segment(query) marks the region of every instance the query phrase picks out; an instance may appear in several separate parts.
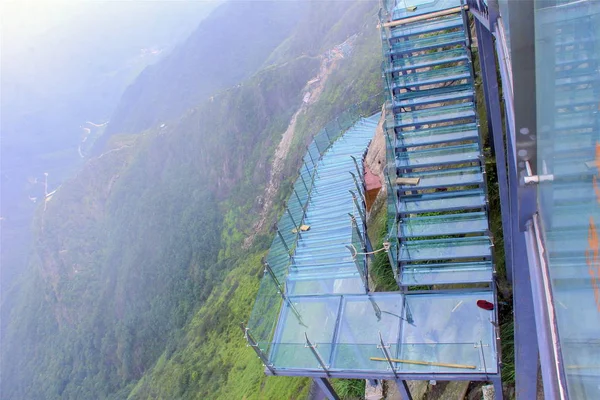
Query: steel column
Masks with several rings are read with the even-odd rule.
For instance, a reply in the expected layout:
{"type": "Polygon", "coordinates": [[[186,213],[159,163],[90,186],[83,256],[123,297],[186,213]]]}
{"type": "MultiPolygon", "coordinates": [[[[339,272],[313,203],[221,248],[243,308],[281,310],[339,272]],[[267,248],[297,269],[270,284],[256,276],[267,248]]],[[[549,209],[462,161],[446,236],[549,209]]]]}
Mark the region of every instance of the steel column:
{"type": "Polygon", "coordinates": [[[399,392],[401,396],[402,400],[412,400],[412,397],[408,386],[406,381],[401,379],[396,379],[395,381],[399,392]]]}
{"type": "MultiPolygon", "coordinates": [[[[511,222],[511,231],[508,238],[512,243],[511,250],[513,286],[513,306],[515,362],[516,400],[524,400],[535,399],[537,395],[537,374],[539,363],[537,332],[534,316],[533,297],[530,282],[529,272],[528,251],[525,245],[525,235],[519,228],[519,208],[518,187],[519,183],[513,136],[510,131],[511,124],[507,123],[508,132],[506,136],[507,142],[508,173],[510,198],[509,211],[511,222]]],[[[507,110],[507,116],[511,115],[512,110],[507,110]]]]}
{"type": "MultiPolygon", "coordinates": [[[[500,377],[496,377],[498,378],[493,378],[491,379],[493,384],[495,395],[495,400],[503,400],[503,391],[502,382],[500,377]]],[[[533,399],[536,397],[532,398],[533,399]]]]}
{"type": "Polygon", "coordinates": [[[313,378],[314,381],[318,386],[324,395],[330,400],[337,400],[341,399],[339,397],[330,383],[327,378],[313,378]]]}
{"type": "Polygon", "coordinates": [[[507,179],[505,149],[503,134],[502,119],[499,97],[496,62],[494,50],[493,36],[482,24],[477,18],[475,21],[479,58],[482,77],[488,125],[488,134],[493,139],[491,142],[496,162],[498,186],[501,208],[503,234],[506,272],[508,280],[512,282],[512,272],[511,268],[512,264],[511,249],[512,244],[510,239],[511,225],[509,210],[508,185],[507,179]]]}

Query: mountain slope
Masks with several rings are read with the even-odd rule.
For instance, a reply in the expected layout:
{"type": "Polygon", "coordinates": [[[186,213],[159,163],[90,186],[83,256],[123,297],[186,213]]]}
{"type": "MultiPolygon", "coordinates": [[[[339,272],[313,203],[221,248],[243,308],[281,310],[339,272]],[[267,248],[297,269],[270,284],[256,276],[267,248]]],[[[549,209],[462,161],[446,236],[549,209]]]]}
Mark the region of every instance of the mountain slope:
{"type": "MultiPolygon", "coordinates": [[[[268,221],[275,221],[311,134],[349,105],[381,91],[378,64],[379,43],[374,18],[376,3],[370,3],[370,10],[343,21],[345,27],[356,34],[351,51],[343,58],[330,62],[324,57],[289,53],[285,63],[270,65],[238,85],[195,104],[167,122],[133,135],[113,135],[102,155],[90,160],[77,176],[62,186],[48,203],[38,209],[35,257],[21,292],[2,308],[2,399],[101,398],[299,398],[307,391],[306,380],[264,378],[260,366],[244,344],[237,324],[248,316],[261,272],[260,260],[272,237],[266,230],[253,232],[259,214],[264,211],[268,221]],[[263,210],[264,193],[271,174],[273,154],[293,115],[297,116],[296,130],[280,175],[280,189],[273,194],[273,206],[263,210]],[[301,106],[307,83],[321,72],[324,65],[331,70],[320,94],[307,106],[301,106]],[[250,249],[244,249],[244,238],[255,235],[250,249]]],[[[328,32],[315,47],[324,47],[328,32]]],[[[356,1],[347,7],[364,6],[364,2],[356,1]]],[[[175,77],[182,64],[169,71],[175,77]]],[[[131,123],[142,123],[146,116],[142,115],[131,123]]]]}
{"type": "Polygon", "coordinates": [[[177,117],[186,109],[204,101],[215,92],[235,84],[255,73],[269,55],[290,33],[297,22],[306,12],[309,6],[308,2],[290,1],[261,1],[257,2],[243,1],[230,1],[221,5],[199,25],[198,29],[178,48],[168,55],[163,62],[147,68],[125,92],[111,119],[106,134],[139,132],[155,124],[165,122],[177,117]]]}

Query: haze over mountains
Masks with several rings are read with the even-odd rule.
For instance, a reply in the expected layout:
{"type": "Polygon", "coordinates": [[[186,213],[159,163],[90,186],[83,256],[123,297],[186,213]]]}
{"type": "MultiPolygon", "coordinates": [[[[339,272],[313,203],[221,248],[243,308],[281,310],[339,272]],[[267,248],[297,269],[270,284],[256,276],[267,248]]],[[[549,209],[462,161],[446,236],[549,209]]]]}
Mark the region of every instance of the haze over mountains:
{"type": "Polygon", "coordinates": [[[39,60],[46,60],[47,68],[32,71],[52,94],[41,98],[28,82],[2,74],[2,112],[12,116],[2,123],[2,187],[50,172],[49,192],[62,184],[45,205],[41,199],[24,209],[14,198],[39,184],[16,183],[2,200],[3,264],[5,259],[4,224],[15,213],[25,220],[36,211],[32,230],[12,237],[12,243],[31,243],[27,264],[15,263],[25,270],[12,291],[2,297],[1,399],[164,398],[304,398],[309,384],[303,379],[266,379],[254,355],[244,346],[238,325],[248,315],[262,270],[260,260],[273,237],[269,228],[279,215],[310,137],[346,107],[380,93],[379,36],[376,27],[377,2],[361,1],[273,1],[241,2],[223,2],[211,12],[195,3],[181,3],[176,12],[169,8],[172,3],[108,3],[112,11],[94,27],[88,19],[76,26],[104,31],[93,41],[78,40],[81,36],[63,36],[54,49],[72,47],[71,56],[50,57],[40,49],[39,60]],[[168,20],[160,29],[140,28],[139,36],[110,33],[118,46],[106,44],[106,26],[115,27],[133,4],[157,4],[153,17],[131,18],[121,30],[155,17],[154,22],[168,20]],[[81,160],[78,150],[85,121],[99,125],[109,120],[103,131],[85,125],[98,139],[81,160]],[[274,173],[274,152],[292,119],[295,123],[289,150],[274,173]],[[175,46],[176,38],[187,32],[187,37],[175,46]],[[177,30],[168,30],[177,21],[177,30]]]}
{"type": "Polygon", "coordinates": [[[1,205],[2,227],[2,290],[4,294],[25,261],[29,250],[23,244],[30,241],[31,220],[35,207],[44,199],[44,173],[48,173],[48,192],[52,191],[81,165],[82,158],[90,152],[93,142],[103,129],[124,90],[144,68],[170,53],[177,43],[184,39],[215,6],[217,2],[86,2],[42,1],[32,3],[7,1],[0,4],[1,48],[0,100],[2,113],[0,130],[2,139],[1,205]]]}

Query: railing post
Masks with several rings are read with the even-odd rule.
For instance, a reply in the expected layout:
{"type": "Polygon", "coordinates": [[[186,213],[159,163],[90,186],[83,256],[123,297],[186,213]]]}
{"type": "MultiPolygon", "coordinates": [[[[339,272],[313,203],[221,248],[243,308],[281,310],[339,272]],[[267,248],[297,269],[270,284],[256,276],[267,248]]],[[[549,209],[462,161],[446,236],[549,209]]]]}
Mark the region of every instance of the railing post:
{"type": "Polygon", "coordinates": [[[287,206],[286,205],[286,210],[290,219],[292,222],[296,230],[296,232],[295,233],[299,236],[297,237],[301,237],[300,230],[299,226],[298,225],[295,221],[291,213],[291,212],[287,206]]]}
{"type": "Polygon", "coordinates": [[[328,367],[323,360],[321,356],[317,350],[317,345],[315,344],[313,345],[308,338],[307,334],[305,331],[304,334],[306,342],[305,347],[310,349],[313,354],[317,360],[327,376],[331,376],[329,372],[328,367]]]}
{"type": "Polygon", "coordinates": [[[313,378],[314,381],[317,385],[321,391],[327,398],[329,400],[340,400],[339,396],[337,394],[334,389],[326,378],[313,378]]]}
{"type": "Polygon", "coordinates": [[[282,298],[287,304],[292,312],[294,313],[298,320],[301,325],[306,327],[303,321],[299,312],[293,304],[285,294],[285,291],[283,287],[280,283],[270,265],[266,262],[264,262],[265,270],[269,275],[274,282],[277,287],[279,293],[282,298]]]}
{"type": "Polygon", "coordinates": [[[361,186],[360,186],[356,177],[353,172],[349,172],[352,176],[357,190],[361,198],[361,200],[364,204],[365,202],[365,200],[364,195],[363,195],[361,186]]]}
{"type": "Polygon", "coordinates": [[[366,219],[363,211],[358,203],[357,197],[353,191],[349,190],[350,193],[353,199],[354,204],[358,211],[364,226],[366,223],[366,219]]]}
{"type": "Polygon", "coordinates": [[[289,255],[290,252],[290,249],[286,243],[284,238],[279,229],[277,229],[277,234],[282,242],[289,255]]]}
{"type": "MultiPolygon", "coordinates": [[[[302,182],[304,186],[308,193],[309,191],[309,189],[301,173],[300,172],[299,176],[302,181],[302,182]]],[[[308,166],[307,169],[308,171],[308,166]]],[[[310,175],[310,172],[309,173],[310,175]]]]}
{"type": "Polygon", "coordinates": [[[267,355],[263,353],[263,352],[259,347],[258,343],[254,339],[250,333],[249,328],[245,327],[243,323],[239,323],[245,338],[248,343],[248,346],[252,347],[265,367],[269,369],[269,370],[273,375],[277,375],[275,370],[272,365],[268,361],[267,355]]]}
{"type": "Polygon", "coordinates": [[[396,379],[398,378],[398,375],[396,371],[393,363],[388,351],[389,345],[385,345],[385,344],[382,337],[381,332],[378,332],[379,335],[380,345],[377,346],[378,349],[381,349],[396,379]]]}
{"type": "Polygon", "coordinates": [[[397,222],[395,221],[390,229],[393,236],[392,238],[390,234],[388,234],[388,240],[391,244],[395,240],[396,246],[391,245],[387,252],[390,265],[393,271],[393,274],[398,284],[400,282],[398,274],[398,268],[397,255],[395,259],[392,252],[397,250],[398,246],[398,241],[397,222]]]}
{"type": "MultiPolygon", "coordinates": [[[[362,235],[358,234],[361,244],[361,250],[364,252],[366,249],[366,244],[362,236],[362,235]]],[[[359,233],[357,226],[355,217],[350,213],[348,213],[351,219],[351,223],[353,228],[356,228],[359,233]]]]}
{"type": "Polygon", "coordinates": [[[298,201],[300,206],[303,211],[303,215],[302,220],[303,220],[306,213],[305,205],[303,205],[301,200],[295,189],[293,189],[293,193],[294,193],[298,201]]]}

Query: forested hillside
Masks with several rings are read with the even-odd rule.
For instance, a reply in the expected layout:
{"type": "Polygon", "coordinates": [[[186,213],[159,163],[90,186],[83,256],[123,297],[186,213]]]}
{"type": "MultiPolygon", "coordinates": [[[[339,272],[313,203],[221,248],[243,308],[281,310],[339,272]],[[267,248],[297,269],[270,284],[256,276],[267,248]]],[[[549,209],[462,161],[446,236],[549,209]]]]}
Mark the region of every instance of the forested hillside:
{"type": "MultiPolygon", "coordinates": [[[[11,297],[2,307],[2,399],[101,398],[224,398],[302,398],[308,389],[306,379],[265,378],[253,352],[245,347],[238,323],[247,320],[262,271],[260,260],[273,237],[269,228],[277,218],[311,134],[345,108],[380,92],[379,41],[376,25],[377,2],[312,2],[295,4],[274,15],[273,19],[299,15],[275,45],[250,40],[230,43],[229,52],[244,54],[256,43],[262,52],[253,72],[251,64],[242,76],[230,75],[220,80],[232,86],[209,95],[183,94],[177,106],[160,105],[186,91],[184,81],[176,79],[194,70],[194,61],[168,59],[154,67],[163,78],[162,87],[150,106],[144,97],[125,95],[114,119],[113,135],[83,169],[37,210],[35,229],[35,252],[18,296],[11,297]],[[269,209],[264,209],[275,149],[294,115],[296,122],[293,141],[277,177],[278,184],[269,209]],[[318,76],[320,84],[309,104],[303,104],[308,82],[318,76]],[[344,56],[333,57],[329,50],[346,41],[344,56]],[[260,215],[269,221],[261,232],[254,229],[260,215]],[[155,118],[162,113],[170,118],[165,123],[155,118]],[[126,127],[144,127],[143,131],[130,130],[126,127]],[[309,26],[315,26],[315,33],[306,33],[309,26]]],[[[230,12],[212,15],[214,26],[240,26],[245,16],[230,12]]],[[[141,76],[130,90],[144,92],[150,71],[141,76]]],[[[178,51],[182,54],[193,51],[191,37],[178,51]]],[[[209,35],[201,26],[193,35],[209,35]]],[[[196,69],[197,79],[201,81],[202,69],[196,69]]],[[[231,70],[222,66],[222,75],[231,70]]],[[[225,51],[217,45],[213,51],[225,51]]]]}

